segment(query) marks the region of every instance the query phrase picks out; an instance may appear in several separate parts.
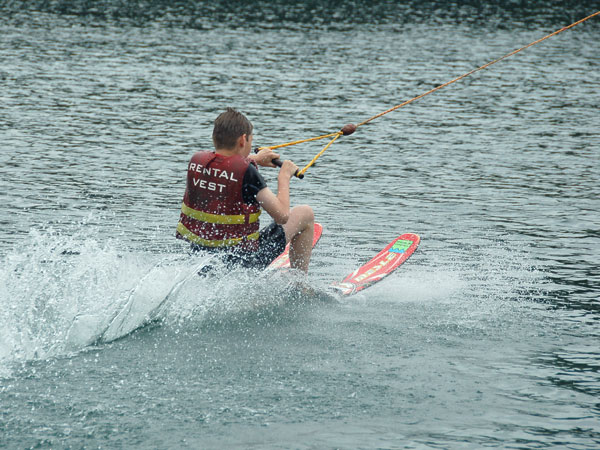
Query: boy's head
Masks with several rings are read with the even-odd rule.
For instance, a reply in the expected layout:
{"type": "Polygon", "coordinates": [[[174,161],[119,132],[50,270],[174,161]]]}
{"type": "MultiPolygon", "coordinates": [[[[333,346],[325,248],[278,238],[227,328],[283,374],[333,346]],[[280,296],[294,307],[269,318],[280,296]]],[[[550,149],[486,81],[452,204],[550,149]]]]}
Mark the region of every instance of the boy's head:
{"type": "Polygon", "coordinates": [[[240,136],[246,134],[248,137],[252,135],[253,127],[251,123],[243,114],[236,110],[228,107],[225,112],[221,113],[214,122],[213,134],[212,135],[214,145],[216,149],[231,149],[235,148],[237,140],[240,136]]]}

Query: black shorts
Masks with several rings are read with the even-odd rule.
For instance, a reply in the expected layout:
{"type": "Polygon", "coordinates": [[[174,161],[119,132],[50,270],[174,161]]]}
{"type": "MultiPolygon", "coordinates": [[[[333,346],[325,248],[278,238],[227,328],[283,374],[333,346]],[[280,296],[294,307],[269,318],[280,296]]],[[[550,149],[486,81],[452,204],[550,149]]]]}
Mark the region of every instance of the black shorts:
{"type": "Polygon", "coordinates": [[[213,249],[192,244],[191,248],[193,252],[200,251],[207,251],[212,254],[219,254],[226,265],[259,269],[264,269],[285,250],[286,242],[285,233],[283,227],[275,223],[270,224],[259,231],[259,249],[254,252],[245,252],[233,250],[213,249]]]}

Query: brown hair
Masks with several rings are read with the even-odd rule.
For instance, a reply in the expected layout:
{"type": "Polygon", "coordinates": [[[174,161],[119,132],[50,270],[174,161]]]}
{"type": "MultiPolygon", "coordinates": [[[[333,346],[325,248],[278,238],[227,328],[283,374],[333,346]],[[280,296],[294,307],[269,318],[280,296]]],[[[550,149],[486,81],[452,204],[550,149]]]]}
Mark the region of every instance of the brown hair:
{"type": "Polygon", "coordinates": [[[233,149],[238,138],[245,134],[249,136],[252,134],[253,128],[252,123],[240,112],[232,108],[228,107],[225,112],[221,113],[214,122],[213,134],[212,135],[214,145],[216,149],[233,149]]]}

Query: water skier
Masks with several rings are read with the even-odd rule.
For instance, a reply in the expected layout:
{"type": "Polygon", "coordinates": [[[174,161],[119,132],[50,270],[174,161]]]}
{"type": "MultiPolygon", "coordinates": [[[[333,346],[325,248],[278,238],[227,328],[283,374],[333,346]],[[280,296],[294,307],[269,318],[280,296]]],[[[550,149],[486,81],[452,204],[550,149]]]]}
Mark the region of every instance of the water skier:
{"type": "Polygon", "coordinates": [[[258,170],[258,165],[266,167],[276,167],[272,161],[280,156],[271,149],[264,149],[256,154],[251,153],[253,125],[243,114],[230,107],[215,119],[212,135],[215,151],[201,151],[194,154],[188,164],[186,189],[176,236],[190,242],[194,251],[202,250],[221,254],[226,263],[255,268],[264,268],[284,251],[286,243],[291,242],[289,255],[292,268],[307,272],[311,255],[314,224],[314,214],[311,206],[303,205],[290,208],[289,190],[291,178],[299,168],[289,160],[284,161],[279,172],[277,195],[270,190],[258,170]],[[259,230],[259,218],[262,208],[275,220],[269,225],[259,230]]]}

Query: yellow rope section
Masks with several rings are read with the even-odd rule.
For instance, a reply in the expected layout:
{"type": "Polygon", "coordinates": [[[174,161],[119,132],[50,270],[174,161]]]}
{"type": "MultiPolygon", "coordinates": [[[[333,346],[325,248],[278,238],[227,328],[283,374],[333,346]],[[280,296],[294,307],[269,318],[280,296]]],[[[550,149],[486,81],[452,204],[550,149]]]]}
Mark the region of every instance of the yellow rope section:
{"type": "Polygon", "coordinates": [[[300,140],[290,142],[272,146],[264,147],[259,147],[258,150],[261,150],[266,148],[271,149],[276,149],[289,146],[298,144],[317,140],[334,136],[335,135],[339,133],[337,132],[333,132],[335,133],[331,133],[324,135],[311,138],[300,140]]]}
{"type": "Polygon", "coordinates": [[[590,15],[541,38],[488,63],[483,65],[426,92],[402,103],[373,116],[355,125],[348,124],[342,130],[328,134],[311,138],[300,140],[290,142],[273,146],[261,147],[258,150],[266,148],[275,149],[334,136],[333,138],[305,167],[298,172],[298,175],[303,175],[330,146],[342,135],[352,134],[355,129],[372,121],[384,115],[396,110],[443,88],[477,72],[487,68],[494,64],[558,34],[584,22],[600,14],[600,10],[590,15]],[[351,131],[344,131],[347,127],[351,127],[351,131]]]}
{"type": "Polygon", "coordinates": [[[298,172],[298,176],[303,175],[317,160],[343,133],[341,132],[337,132],[332,140],[313,158],[305,167],[298,172]]]}
{"type": "Polygon", "coordinates": [[[511,52],[497,59],[470,71],[452,80],[434,88],[422,94],[400,104],[378,114],[356,125],[358,127],[367,123],[386,114],[402,107],[410,103],[434,92],[462,79],[474,73],[484,69],[492,65],[517,53],[541,42],[575,26],[595,16],[600,14],[600,10],[568,26],[562,28],[548,35],[529,44],[511,52]]]}

